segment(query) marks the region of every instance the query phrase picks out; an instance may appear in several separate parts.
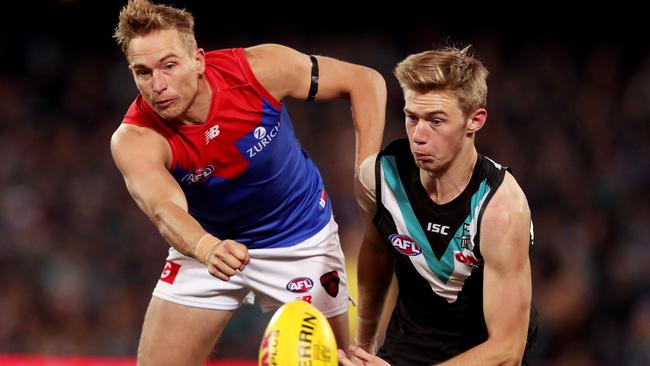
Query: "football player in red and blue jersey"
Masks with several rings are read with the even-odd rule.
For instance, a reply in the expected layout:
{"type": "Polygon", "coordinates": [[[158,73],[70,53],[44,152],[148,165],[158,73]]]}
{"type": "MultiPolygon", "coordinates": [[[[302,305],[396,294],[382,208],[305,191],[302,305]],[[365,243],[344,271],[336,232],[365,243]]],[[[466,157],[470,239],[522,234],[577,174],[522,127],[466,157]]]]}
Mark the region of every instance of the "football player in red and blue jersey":
{"type": "Polygon", "coordinates": [[[357,144],[354,166],[379,150],[383,131],[386,94],[385,83],[380,74],[369,68],[319,56],[309,56],[287,47],[274,44],[206,52],[195,44],[193,16],[187,11],[142,0],[131,0],[121,11],[115,37],[125,55],[140,95],[135,98],[111,140],[112,154],[132,197],[153,222],[170,246],[169,255],[145,316],[138,352],[138,363],[144,365],[198,365],[205,361],[233,312],[245,302],[256,302],[265,310],[271,310],[299,298],[311,302],[329,319],[340,347],[348,345],[347,304],[348,299],[343,256],[330,203],[318,169],[300,145],[293,131],[292,121],[283,101],[288,97],[306,100],[344,98],[351,100],[357,144]]]}

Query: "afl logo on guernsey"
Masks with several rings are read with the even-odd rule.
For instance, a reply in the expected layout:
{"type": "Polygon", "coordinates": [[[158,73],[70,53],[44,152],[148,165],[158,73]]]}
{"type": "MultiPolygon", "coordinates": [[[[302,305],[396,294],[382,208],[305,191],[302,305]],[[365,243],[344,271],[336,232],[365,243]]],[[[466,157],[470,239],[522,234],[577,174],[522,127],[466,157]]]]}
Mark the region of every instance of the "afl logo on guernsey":
{"type": "Polygon", "coordinates": [[[306,277],[300,277],[292,280],[286,285],[286,289],[292,292],[297,293],[301,293],[308,292],[313,286],[313,282],[310,278],[306,277]]]}
{"type": "Polygon", "coordinates": [[[214,171],[214,167],[212,165],[208,165],[207,167],[201,168],[189,173],[182,178],[180,182],[190,185],[200,183],[204,181],[211,176],[214,171]]]}
{"type": "Polygon", "coordinates": [[[416,256],[422,253],[420,246],[416,243],[410,237],[406,235],[397,234],[389,235],[389,239],[391,243],[397,251],[404,255],[411,256],[416,256]]]}

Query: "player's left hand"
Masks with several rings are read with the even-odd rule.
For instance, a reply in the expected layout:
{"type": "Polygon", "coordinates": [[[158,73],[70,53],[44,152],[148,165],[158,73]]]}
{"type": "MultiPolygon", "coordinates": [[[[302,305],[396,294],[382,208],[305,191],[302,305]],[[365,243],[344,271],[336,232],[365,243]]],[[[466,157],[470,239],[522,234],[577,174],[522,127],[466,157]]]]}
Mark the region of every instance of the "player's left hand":
{"type": "Polygon", "coordinates": [[[390,364],[378,357],[369,353],[358,347],[351,344],[348,349],[353,359],[348,358],[346,354],[343,350],[339,349],[338,351],[339,363],[343,366],[390,366],[390,364]]]}

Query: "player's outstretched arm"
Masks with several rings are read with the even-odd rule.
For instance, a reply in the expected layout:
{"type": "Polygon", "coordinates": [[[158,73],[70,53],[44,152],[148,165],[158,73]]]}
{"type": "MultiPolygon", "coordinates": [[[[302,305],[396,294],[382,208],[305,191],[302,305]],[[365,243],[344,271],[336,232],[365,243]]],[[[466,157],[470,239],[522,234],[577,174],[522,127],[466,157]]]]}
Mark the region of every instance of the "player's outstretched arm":
{"type": "MultiPolygon", "coordinates": [[[[318,68],[318,88],[315,96],[316,100],[339,98],[346,98],[351,101],[353,118],[356,134],[356,148],[355,169],[368,156],[379,151],[384,129],[386,101],[386,86],[383,77],[373,69],[323,56],[316,56],[318,68]]],[[[265,44],[246,49],[247,57],[255,75],[262,85],[278,100],[288,97],[305,100],[308,98],[311,86],[312,64],[309,56],[285,46],[274,44],[265,44]]]]}
{"type": "Polygon", "coordinates": [[[184,193],[167,168],[171,161],[171,152],[164,138],[152,130],[137,126],[122,124],[114,134],[111,140],[111,150],[116,164],[123,176],[128,190],[137,204],[154,223],[167,242],[177,250],[187,256],[194,257],[202,263],[208,265],[210,273],[216,277],[225,280],[235,274],[236,269],[242,270],[249,260],[248,252],[244,245],[233,241],[223,241],[205,232],[198,222],[188,213],[188,206],[184,193]]]}

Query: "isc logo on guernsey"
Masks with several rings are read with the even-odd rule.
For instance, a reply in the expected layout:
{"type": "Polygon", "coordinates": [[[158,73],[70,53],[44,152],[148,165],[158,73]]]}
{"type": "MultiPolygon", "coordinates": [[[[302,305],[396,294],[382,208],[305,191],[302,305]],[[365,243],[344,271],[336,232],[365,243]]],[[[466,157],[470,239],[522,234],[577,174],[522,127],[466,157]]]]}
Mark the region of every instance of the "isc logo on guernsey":
{"type": "Polygon", "coordinates": [[[254,137],[259,141],[252,147],[247,149],[247,154],[250,160],[258,153],[262,151],[266,146],[270,144],[273,139],[277,136],[280,126],[281,122],[279,120],[275,126],[274,126],[267,132],[266,128],[261,126],[256,128],[253,133],[254,137]]]}
{"type": "Polygon", "coordinates": [[[389,239],[391,243],[395,248],[398,251],[402,254],[409,256],[415,256],[421,254],[421,249],[418,244],[413,241],[408,235],[394,234],[389,236],[389,239]]]}

